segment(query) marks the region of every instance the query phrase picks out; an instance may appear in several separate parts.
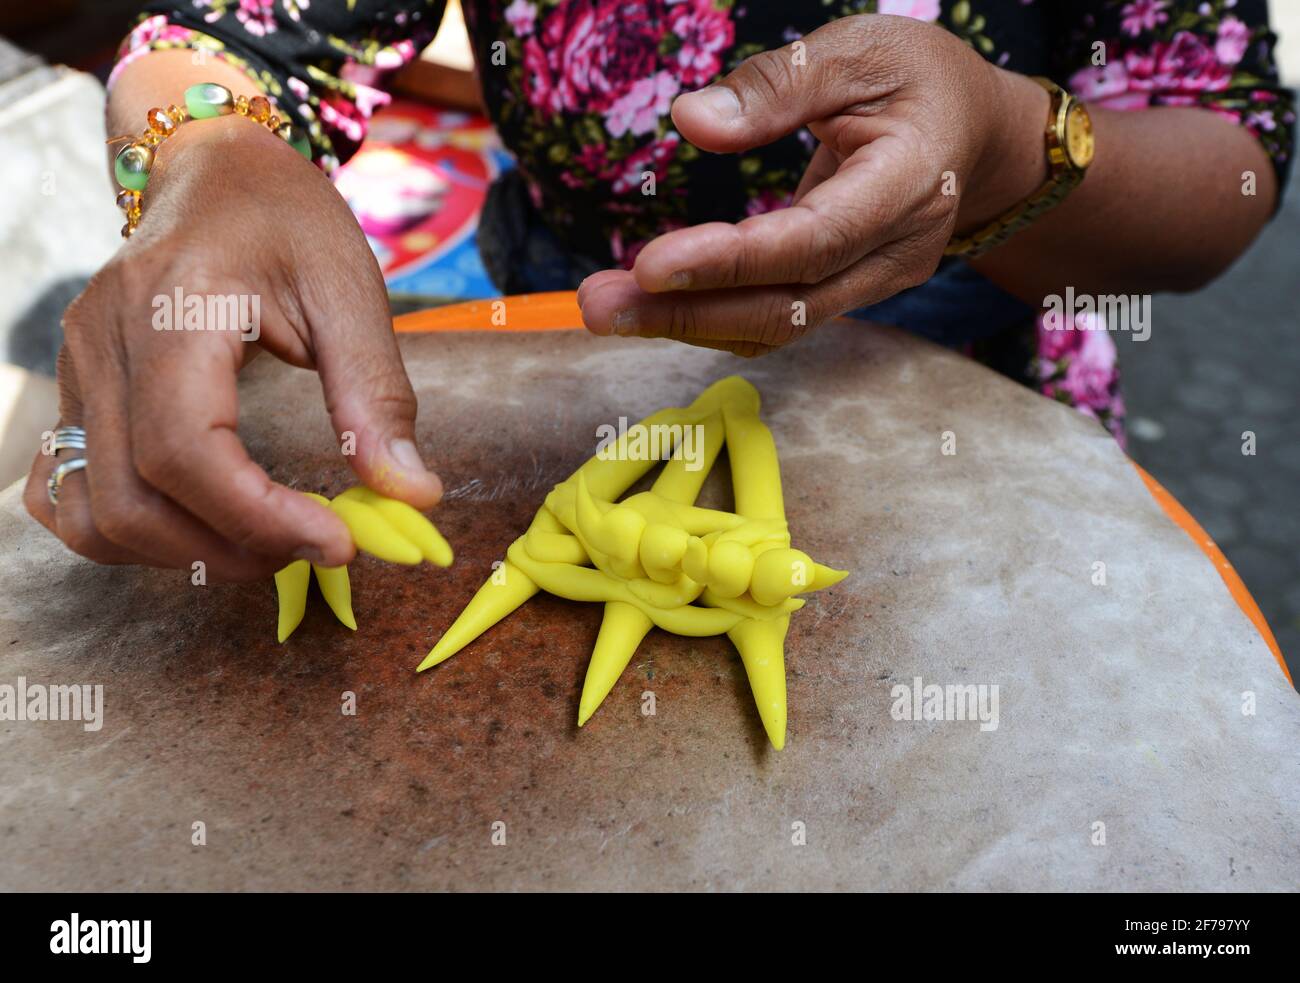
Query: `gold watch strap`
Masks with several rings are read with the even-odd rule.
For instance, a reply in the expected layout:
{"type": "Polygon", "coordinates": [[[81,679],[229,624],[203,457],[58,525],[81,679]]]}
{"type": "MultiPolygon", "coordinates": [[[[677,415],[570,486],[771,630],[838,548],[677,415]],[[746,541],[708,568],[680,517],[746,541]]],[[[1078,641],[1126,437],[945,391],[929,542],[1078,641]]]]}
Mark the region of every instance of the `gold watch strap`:
{"type": "Polygon", "coordinates": [[[1047,90],[1051,98],[1045,139],[1051,175],[1035,192],[981,228],[965,236],[952,239],[943,252],[947,256],[978,257],[1004,243],[1062,201],[1083,179],[1084,171],[1070,165],[1063,151],[1065,136],[1065,121],[1074,99],[1068,92],[1046,78],[1032,77],[1034,81],[1047,90]]]}

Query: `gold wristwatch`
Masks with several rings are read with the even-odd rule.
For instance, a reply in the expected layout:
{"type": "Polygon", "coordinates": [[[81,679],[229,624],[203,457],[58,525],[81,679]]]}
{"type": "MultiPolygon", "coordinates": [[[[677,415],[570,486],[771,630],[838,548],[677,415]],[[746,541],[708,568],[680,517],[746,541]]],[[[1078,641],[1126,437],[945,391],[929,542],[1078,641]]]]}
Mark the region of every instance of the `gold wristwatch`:
{"type": "Polygon", "coordinates": [[[1093,159],[1095,147],[1092,123],[1086,106],[1049,79],[1033,77],[1050,95],[1050,110],[1045,135],[1050,176],[1032,195],[972,234],[952,239],[945,250],[945,254],[971,258],[979,256],[1001,244],[1059,203],[1080,183],[1093,159]]]}

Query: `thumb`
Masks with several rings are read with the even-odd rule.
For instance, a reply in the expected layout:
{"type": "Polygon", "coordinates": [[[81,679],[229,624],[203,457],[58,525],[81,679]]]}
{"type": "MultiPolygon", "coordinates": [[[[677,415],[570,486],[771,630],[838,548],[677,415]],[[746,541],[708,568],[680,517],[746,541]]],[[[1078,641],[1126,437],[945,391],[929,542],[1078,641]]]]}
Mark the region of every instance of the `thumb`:
{"type": "Polygon", "coordinates": [[[739,67],[718,82],[696,91],[678,96],[670,112],[680,134],[700,149],[718,153],[733,153],[768,144],[814,120],[832,116],[854,101],[847,96],[847,80],[836,69],[843,45],[818,37],[824,28],[781,48],[761,52],[745,60],[739,67]]]}
{"type": "Polygon", "coordinates": [[[331,332],[327,341],[317,342],[316,361],[330,417],[348,463],[366,486],[421,509],[433,506],[442,498],[442,484],[438,476],[426,467],[416,443],[414,427],[418,403],[405,370],[390,323],[367,323],[359,319],[344,319],[343,324],[358,325],[331,332]]]}

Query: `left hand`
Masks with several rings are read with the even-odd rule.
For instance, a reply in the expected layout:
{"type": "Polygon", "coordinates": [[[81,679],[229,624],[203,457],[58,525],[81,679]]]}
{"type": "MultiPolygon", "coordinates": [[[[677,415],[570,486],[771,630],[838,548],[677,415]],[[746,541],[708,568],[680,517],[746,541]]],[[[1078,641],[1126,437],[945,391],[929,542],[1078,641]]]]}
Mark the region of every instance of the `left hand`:
{"type": "Polygon", "coordinates": [[[834,21],[791,45],[752,56],[720,82],[676,99],[671,112],[680,134],[707,152],[736,153],[769,143],[806,125],[820,143],[789,207],[731,224],[716,222],[666,233],[644,246],[631,271],[606,270],[588,277],[577,293],[585,323],[593,333],[670,338],[750,356],[784,346],[829,317],[880,301],[930,279],[952,234],[977,228],[1032,192],[1047,176],[1042,130],[1047,113],[1048,94],[1029,79],[996,68],[943,28],[903,17],[860,15],[834,21]]]}

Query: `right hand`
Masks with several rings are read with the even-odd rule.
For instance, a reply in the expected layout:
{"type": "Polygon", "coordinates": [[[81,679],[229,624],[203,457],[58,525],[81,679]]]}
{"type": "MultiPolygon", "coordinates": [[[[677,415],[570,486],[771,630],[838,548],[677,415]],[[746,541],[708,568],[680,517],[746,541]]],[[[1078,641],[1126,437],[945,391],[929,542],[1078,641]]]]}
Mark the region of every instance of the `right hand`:
{"type": "Polygon", "coordinates": [[[422,509],[441,498],[441,481],[422,464],[413,438],[417,405],[393,335],[383,277],[356,221],[327,178],[268,130],[240,117],[187,123],[161,145],[144,201],[140,229],[67,309],[58,367],[61,424],[85,427],[87,469],[67,476],[56,508],[47,500],[46,481],[57,461],[38,453],[23,497],[30,513],[75,551],[100,563],[135,563],[187,570],[201,560],[213,580],[244,580],[265,577],[295,557],[334,566],[348,562],[355,552],[349,530],[330,510],[269,478],[249,457],[237,435],[237,372],[260,349],[319,374],[335,432],[355,434],[355,454],[346,458],[363,484],[422,509]],[[173,295],[178,286],[188,295],[258,295],[261,307],[260,338],[253,344],[238,331],[156,331],[153,298],[173,295]]]}

